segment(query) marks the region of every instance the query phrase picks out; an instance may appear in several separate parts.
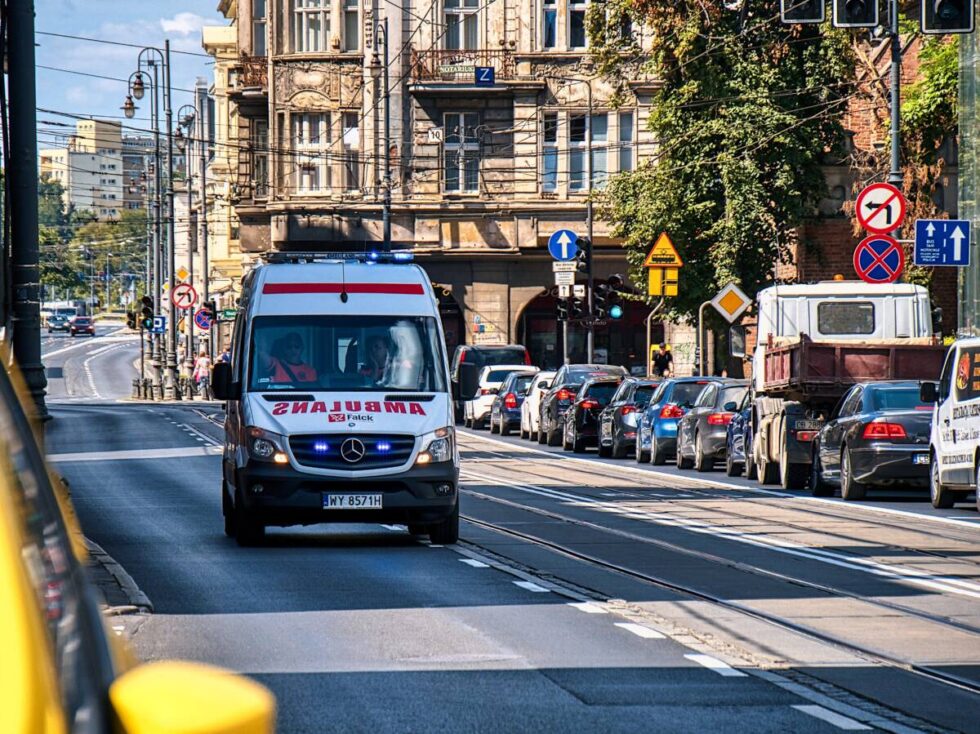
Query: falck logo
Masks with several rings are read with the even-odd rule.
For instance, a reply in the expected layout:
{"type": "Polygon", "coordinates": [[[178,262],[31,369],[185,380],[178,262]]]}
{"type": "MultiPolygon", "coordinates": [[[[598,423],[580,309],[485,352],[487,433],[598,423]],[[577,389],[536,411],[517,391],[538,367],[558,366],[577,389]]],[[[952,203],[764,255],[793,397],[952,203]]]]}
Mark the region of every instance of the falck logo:
{"type": "Polygon", "coordinates": [[[366,451],[364,443],[360,440],[356,438],[348,438],[341,444],[340,453],[343,460],[351,464],[359,462],[365,455],[366,451]]]}

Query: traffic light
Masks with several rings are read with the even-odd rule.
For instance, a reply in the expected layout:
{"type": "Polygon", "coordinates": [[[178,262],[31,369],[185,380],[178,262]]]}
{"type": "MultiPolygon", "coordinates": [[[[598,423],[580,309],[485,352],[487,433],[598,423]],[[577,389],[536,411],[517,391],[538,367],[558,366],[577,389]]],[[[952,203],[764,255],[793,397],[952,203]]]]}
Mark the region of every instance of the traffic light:
{"type": "Polygon", "coordinates": [[[129,311],[126,316],[127,327],[134,330],[137,328],[136,316],[135,312],[129,311]]]}
{"type": "Polygon", "coordinates": [[[823,23],[825,17],[825,0],[780,0],[780,13],[781,21],[785,24],[823,23]]]}
{"type": "Polygon", "coordinates": [[[975,24],[973,0],[920,0],[921,6],[921,29],[924,34],[942,34],[973,33],[975,24]]]}
{"type": "Polygon", "coordinates": [[[862,27],[875,27],[879,25],[878,0],[833,0],[833,26],[841,28],[862,27]]]}
{"type": "Polygon", "coordinates": [[[559,298],[556,302],[556,320],[559,322],[563,322],[568,320],[569,312],[567,299],[559,298]]]}
{"type": "Polygon", "coordinates": [[[144,295],[141,299],[141,324],[142,328],[148,330],[152,328],[154,315],[153,300],[150,296],[144,295]]]}
{"type": "Polygon", "coordinates": [[[586,305],[583,298],[573,297],[570,301],[570,316],[574,319],[582,319],[586,314],[586,305]]]}
{"type": "Polygon", "coordinates": [[[615,320],[621,319],[624,313],[622,295],[619,289],[623,286],[624,280],[622,276],[618,275],[613,275],[608,279],[607,310],[609,318],[615,320]]]}
{"type": "Polygon", "coordinates": [[[207,301],[204,301],[202,305],[202,309],[207,315],[210,320],[213,321],[215,320],[217,310],[215,301],[211,300],[207,301]]]}
{"type": "Polygon", "coordinates": [[[610,288],[605,283],[599,283],[594,286],[593,299],[593,311],[595,318],[600,319],[605,318],[607,311],[607,306],[610,288]]]}

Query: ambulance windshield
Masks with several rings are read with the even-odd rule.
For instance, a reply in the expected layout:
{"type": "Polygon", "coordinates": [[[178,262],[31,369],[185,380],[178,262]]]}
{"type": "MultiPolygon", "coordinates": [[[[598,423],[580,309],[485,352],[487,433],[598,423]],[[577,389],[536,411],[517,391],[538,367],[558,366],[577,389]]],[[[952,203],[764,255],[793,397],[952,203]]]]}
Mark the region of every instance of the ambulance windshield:
{"type": "Polygon", "coordinates": [[[377,316],[345,316],[292,316],[258,317],[253,321],[249,378],[249,391],[413,391],[446,392],[444,353],[435,319],[431,317],[377,316]]]}

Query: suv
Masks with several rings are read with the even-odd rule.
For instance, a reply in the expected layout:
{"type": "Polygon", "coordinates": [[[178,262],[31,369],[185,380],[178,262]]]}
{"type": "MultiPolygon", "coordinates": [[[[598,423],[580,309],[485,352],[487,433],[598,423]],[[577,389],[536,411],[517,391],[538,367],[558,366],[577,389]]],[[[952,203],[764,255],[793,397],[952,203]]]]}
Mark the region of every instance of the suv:
{"type": "MultiPolygon", "coordinates": [[[[479,370],[486,366],[510,364],[516,364],[530,367],[531,363],[530,355],[525,346],[519,345],[461,345],[456,348],[451,364],[451,384],[454,391],[459,389],[460,369],[460,363],[474,364],[479,370]]],[[[454,411],[456,422],[461,422],[463,418],[463,401],[457,399],[454,403],[454,411]]]]}
{"type": "Polygon", "coordinates": [[[586,381],[593,378],[614,377],[627,377],[627,373],[624,367],[602,364],[573,364],[561,366],[551,383],[551,387],[541,400],[540,415],[538,431],[538,442],[552,446],[558,446],[564,433],[564,415],[574,400],[577,392],[586,381]]]}

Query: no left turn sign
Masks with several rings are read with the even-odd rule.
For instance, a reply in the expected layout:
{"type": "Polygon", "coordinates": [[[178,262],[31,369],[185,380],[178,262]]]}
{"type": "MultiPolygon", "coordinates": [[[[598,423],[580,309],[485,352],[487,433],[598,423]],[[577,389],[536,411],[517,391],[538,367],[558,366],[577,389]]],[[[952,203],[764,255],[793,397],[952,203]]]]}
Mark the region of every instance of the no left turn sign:
{"type": "Polygon", "coordinates": [[[857,197],[855,213],[859,223],[864,229],[876,234],[886,234],[900,227],[906,214],[906,202],[901,192],[893,185],[886,183],[876,183],[864,189],[857,197]]]}
{"type": "Polygon", "coordinates": [[[182,283],[175,287],[171,295],[171,300],[175,307],[179,309],[190,309],[197,301],[197,294],[194,288],[190,284],[182,283]]]}

